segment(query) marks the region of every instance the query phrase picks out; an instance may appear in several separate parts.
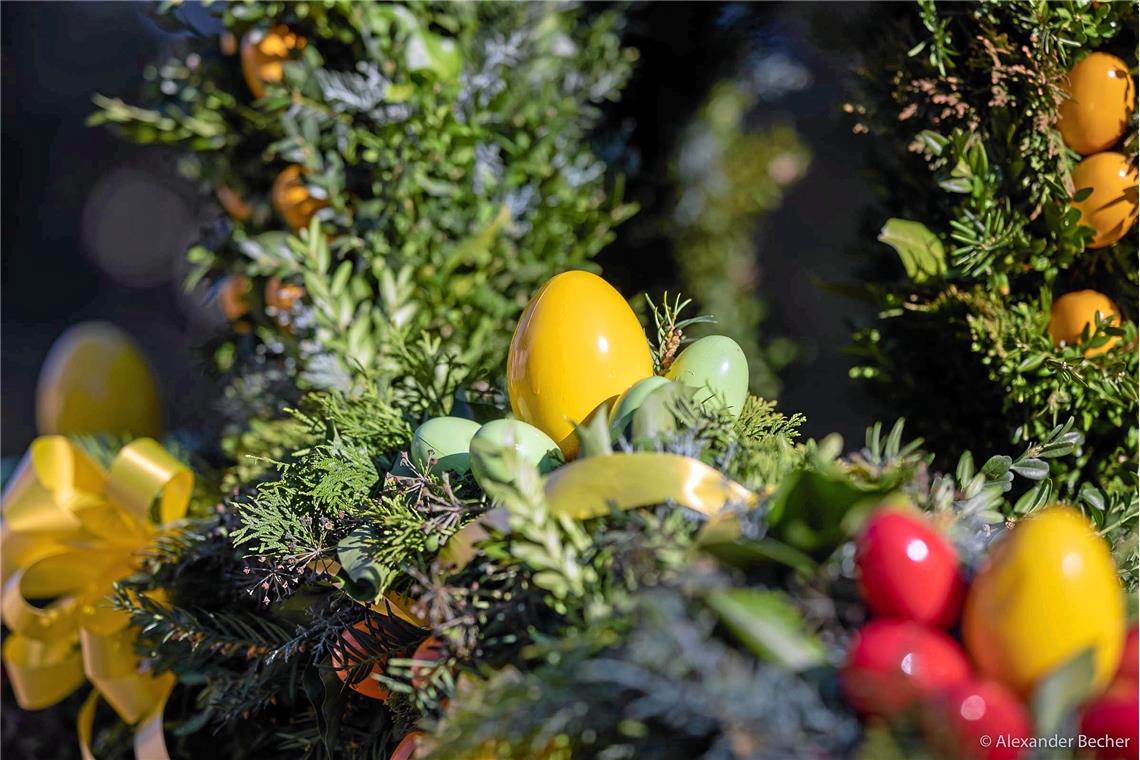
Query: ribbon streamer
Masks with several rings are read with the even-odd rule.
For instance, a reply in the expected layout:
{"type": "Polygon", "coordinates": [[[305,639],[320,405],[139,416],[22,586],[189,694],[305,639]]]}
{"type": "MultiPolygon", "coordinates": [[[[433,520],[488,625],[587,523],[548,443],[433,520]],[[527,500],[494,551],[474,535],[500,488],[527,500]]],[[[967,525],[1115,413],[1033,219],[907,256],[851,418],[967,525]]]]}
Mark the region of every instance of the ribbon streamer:
{"type": "Polygon", "coordinates": [[[136,636],[126,612],[114,608],[109,598],[114,582],[136,571],[140,554],[166,526],[185,517],[193,484],[193,474],[152,439],[138,439],[122,449],[107,472],[64,436],[45,436],[35,440],[2,496],[3,525],[0,541],[3,622],[12,630],[1,651],[18,704],[26,710],[43,709],[60,701],[89,681],[95,687],[78,715],[78,732],[84,760],[93,760],[90,743],[97,703],[104,699],[126,723],[136,726],[135,753],[142,760],[168,760],[162,732],[162,712],[175,681],[171,674],[156,676],[143,670],[134,650],[136,636]],[[45,607],[33,605],[28,599],[51,600],[45,607]]]}
{"type": "MultiPolygon", "coordinates": [[[[728,505],[738,504],[750,509],[759,503],[760,496],[706,464],[690,457],[667,453],[637,452],[590,457],[572,462],[553,471],[545,480],[544,496],[551,513],[581,520],[602,516],[614,508],[624,510],[671,502],[699,512],[711,518],[704,531],[731,534],[736,524],[732,514],[722,512],[728,505]]],[[[462,528],[450,538],[440,554],[441,561],[454,568],[463,568],[475,557],[477,544],[489,537],[488,526],[503,533],[509,530],[503,509],[492,510],[462,528]]]]}
{"type": "Polygon", "coordinates": [[[673,502],[712,517],[732,503],[752,507],[759,501],[756,494],[699,460],[676,454],[643,452],[591,457],[573,462],[552,472],[546,480],[544,488],[546,501],[552,514],[568,516],[577,519],[588,519],[606,514],[613,507],[623,510],[669,502],[673,502]]]}

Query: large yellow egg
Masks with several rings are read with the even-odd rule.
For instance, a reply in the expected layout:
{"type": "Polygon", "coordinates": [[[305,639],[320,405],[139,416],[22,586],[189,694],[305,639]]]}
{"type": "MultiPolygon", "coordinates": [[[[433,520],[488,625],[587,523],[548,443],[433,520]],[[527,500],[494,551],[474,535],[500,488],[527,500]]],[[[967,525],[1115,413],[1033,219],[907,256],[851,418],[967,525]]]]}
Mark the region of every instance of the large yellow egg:
{"type": "Polygon", "coordinates": [[[1136,93],[1133,80],[1124,61],[1108,53],[1094,52],[1073,67],[1068,74],[1065,90],[1069,97],[1059,105],[1057,126],[1067,146],[1084,156],[1111,148],[1124,134],[1136,105],[1136,93]]]}
{"type": "Polygon", "coordinates": [[[1092,248],[1102,248],[1115,243],[1128,233],[1137,220],[1138,208],[1137,185],[1137,170],[1122,153],[1102,152],[1085,158],[1072,171],[1072,180],[1076,192],[1089,188],[1093,191],[1084,199],[1071,202],[1081,213],[1080,223],[1093,228],[1095,234],[1088,246],[1092,248]]]}
{"type": "Polygon", "coordinates": [[[603,279],[589,272],[573,271],[555,276],[542,287],[527,306],[514,332],[508,356],[508,393],[515,416],[550,435],[568,459],[576,453],[579,445],[572,424],[581,423],[600,405],[617,396],[638,381],[654,374],[648,342],[638,319],[623,297],[603,279]]]}
{"type": "Polygon", "coordinates": [[[41,434],[131,433],[135,436],[156,436],[162,433],[162,411],[155,376],[133,340],[117,326],[103,322],[86,322],[70,328],[57,339],[50,350],[39,375],[36,394],[37,426],[41,434]]]}
{"type": "MultiPolygon", "coordinates": [[[[1118,308],[1107,296],[1094,290],[1081,290],[1067,293],[1054,301],[1047,330],[1055,346],[1059,346],[1062,342],[1070,346],[1078,343],[1087,325],[1090,335],[1095,331],[1097,313],[1102,314],[1102,319],[1114,316],[1113,325],[1118,327],[1121,323],[1121,315],[1118,308]]],[[[1113,337],[1101,346],[1087,348],[1084,353],[1086,357],[1105,353],[1119,342],[1119,338],[1113,337]]]]}
{"type": "Polygon", "coordinates": [[[1070,507],[1051,506],[1017,524],[993,551],[968,591],[963,618],[963,639],[982,675],[999,680],[1022,695],[1028,695],[1042,678],[1086,649],[1093,649],[1095,664],[1094,689],[1106,686],[1118,663],[1123,644],[1125,622],[1123,590],[1109,549],[1082,514],[1070,507]]]}
{"type": "Polygon", "coordinates": [[[289,30],[286,25],[278,25],[269,30],[252,30],[243,37],[240,56],[243,75],[252,94],[260,100],[266,93],[265,83],[280,82],[283,78],[283,65],[295,52],[305,47],[306,39],[289,30]]]}

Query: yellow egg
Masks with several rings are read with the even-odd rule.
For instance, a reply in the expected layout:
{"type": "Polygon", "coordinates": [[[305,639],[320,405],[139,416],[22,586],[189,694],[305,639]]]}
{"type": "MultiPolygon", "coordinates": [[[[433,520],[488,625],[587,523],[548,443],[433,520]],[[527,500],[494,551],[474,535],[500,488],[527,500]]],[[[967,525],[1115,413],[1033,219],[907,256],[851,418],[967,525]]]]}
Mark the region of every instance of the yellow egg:
{"type": "Polygon", "coordinates": [[[1025,697],[1045,676],[1086,649],[1093,649],[1095,664],[1094,689],[1106,686],[1117,665],[1123,645],[1125,623],[1123,589],[1109,549],[1082,514],[1070,507],[1052,506],[1018,523],[993,551],[971,586],[965,604],[962,627],[964,641],[982,675],[999,680],[1025,697]]]}
{"type": "Polygon", "coordinates": [[[162,411],[154,374],[132,339],[118,327],[105,322],[86,322],[70,328],[56,340],[50,350],[39,375],[36,394],[37,426],[41,434],[129,433],[138,436],[156,436],[162,433],[162,411]]]}
{"type": "Polygon", "coordinates": [[[1073,200],[1072,205],[1081,212],[1080,224],[1094,228],[1095,234],[1087,247],[1100,248],[1108,246],[1120,240],[1136,223],[1138,211],[1137,182],[1137,170],[1122,153],[1104,152],[1087,157],[1079,163],[1072,173],[1072,180],[1076,192],[1091,187],[1092,193],[1080,201],[1073,200]]]}
{"type": "Polygon", "coordinates": [[[1067,146],[1084,156],[1111,148],[1124,135],[1136,103],[1136,93],[1133,79],[1125,62],[1115,56],[1095,51],[1073,67],[1068,74],[1065,87],[1068,98],[1059,105],[1057,126],[1067,146]]]}
{"type": "Polygon", "coordinates": [[[578,270],[556,275],[541,288],[527,306],[515,330],[508,355],[508,393],[515,416],[550,435],[568,459],[579,449],[572,423],[582,423],[600,405],[619,395],[634,383],[653,374],[652,360],[644,331],[625,299],[601,277],[578,270]]]}
{"type": "Polygon", "coordinates": [[[279,25],[267,31],[261,30],[252,30],[243,37],[240,56],[243,75],[252,94],[260,100],[266,93],[265,84],[271,82],[280,82],[283,77],[283,65],[296,51],[304,48],[306,44],[305,38],[292,32],[286,25],[279,25]]]}
{"type": "MultiPolygon", "coordinates": [[[[1054,301],[1047,330],[1055,346],[1059,346],[1062,342],[1069,346],[1079,343],[1082,333],[1087,325],[1090,336],[1095,330],[1096,314],[1101,314],[1103,318],[1114,317],[1113,326],[1121,325],[1121,315],[1117,307],[1107,296],[1094,290],[1082,290],[1067,293],[1054,301]]],[[[1103,345],[1086,349],[1083,355],[1090,356],[1101,354],[1109,350],[1119,341],[1119,337],[1112,337],[1103,345]]]]}
{"type": "Polygon", "coordinates": [[[296,230],[307,228],[312,217],[318,210],[327,206],[327,202],[313,197],[302,179],[303,169],[300,165],[293,164],[285,168],[274,181],[272,189],[272,200],[274,208],[291,229],[296,230]]]}

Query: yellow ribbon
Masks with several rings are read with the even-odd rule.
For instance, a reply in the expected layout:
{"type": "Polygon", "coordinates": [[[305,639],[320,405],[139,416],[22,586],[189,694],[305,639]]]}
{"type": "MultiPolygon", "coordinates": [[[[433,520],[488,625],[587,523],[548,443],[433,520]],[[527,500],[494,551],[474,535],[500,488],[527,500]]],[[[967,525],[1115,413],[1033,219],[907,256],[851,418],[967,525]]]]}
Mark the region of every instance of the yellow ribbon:
{"type": "Polygon", "coordinates": [[[712,517],[732,503],[753,507],[758,501],[757,495],[703,462],[678,454],[645,452],[591,457],[576,461],[555,470],[547,477],[544,487],[545,499],[552,514],[569,516],[575,519],[588,519],[606,514],[613,507],[623,510],[669,502],[673,502],[712,517]]]}
{"type": "MultiPolygon", "coordinates": [[[[722,514],[725,507],[735,504],[751,509],[759,503],[760,496],[706,464],[690,457],[667,453],[639,452],[598,456],[578,460],[554,470],[544,481],[544,496],[551,514],[583,520],[605,515],[613,508],[625,510],[671,502],[692,509],[712,518],[702,532],[731,534],[736,523],[731,514],[722,514]]],[[[485,523],[503,531],[507,528],[499,510],[492,510],[477,520],[466,525],[451,537],[440,553],[440,561],[455,568],[465,567],[476,554],[475,545],[489,537],[485,523]]]]}
{"type": "Polygon", "coordinates": [[[146,760],[163,760],[168,757],[162,731],[162,713],[175,679],[169,674],[157,676],[142,670],[134,649],[136,635],[125,612],[114,609],[109,598],[115,581],[131,574],[138,566],[139,552],[149,546],[161,529],[185,516],[193,484],[192,473],[152,439],[138,439],[122,449],[107,472],[64,436],[45,436],[35,440],[5,490],[2,501],[3,523],[0,545],[3,622],[12,630],[3,647],[2,656],[19,706],[32,710],[50,707],[89,681],[95,687],[78,715],[78,731],[83,758],[93,760],[90,743],[97,702],[103,698],[127,724],[135,725],[135,755],[146,760]],[[46,606],[31,605],[29,599],[50,600],[46,606]]]}

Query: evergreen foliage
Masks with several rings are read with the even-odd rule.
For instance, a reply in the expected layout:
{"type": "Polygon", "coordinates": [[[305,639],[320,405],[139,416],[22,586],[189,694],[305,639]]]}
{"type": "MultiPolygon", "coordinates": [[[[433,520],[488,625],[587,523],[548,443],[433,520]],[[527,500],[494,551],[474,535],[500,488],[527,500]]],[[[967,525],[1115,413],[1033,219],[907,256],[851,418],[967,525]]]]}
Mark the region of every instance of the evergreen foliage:
{"type": "MultiPolygon", "coordinates": [[[[1054,126],[1068,69],[1087,54],[1102,49],[1135,64],[1136,8],[1126,3],[1049,3],[1032,0],[964,6],[925,0],[901,11],[890,34],[874,33],[880,43],[865,57],[861,100],[847,108],[856,120],[856,132],[866,132],[886,194],[886,220],[873,253],[876,281],[860,291],[881,306],[880,319],[855,335],[862,364],[852,374],[869,380],[944,454],[963,447],[993,449],[1041,438],[1071,415],[1086,441],[1057,475],[1053,497],[1075,501],[1081,480],[1091,480],[1102,491],[1125,501],[1137,490],[1137,253],[1135,229],[1109,248],[1088,248],[1092,231],[1069,204],[1075,190],[1069,174],[1081,157],[1066,147],[1054,126]],[[1096,324],[1078,345],[1055,347],[1046,330],[1053,302],[1064,293],[1087,288],[1103,292],[1119,306],[1124,322],[1096,324]],[[1107,352],[1086,357],[1085,349],[1103,346],[1115,338],[1120,340],[1107,352]],[[889,245],[903,266],[887,261],[889,245]]],[[[1095,519],[1117,540],[1135,540],[1116,528],[1133,522],[1127,513],[1098,512],[1095,519]]],[[[1134,113],[1120,149],[1135,165],[1137,148],[1134,113]]]]}

